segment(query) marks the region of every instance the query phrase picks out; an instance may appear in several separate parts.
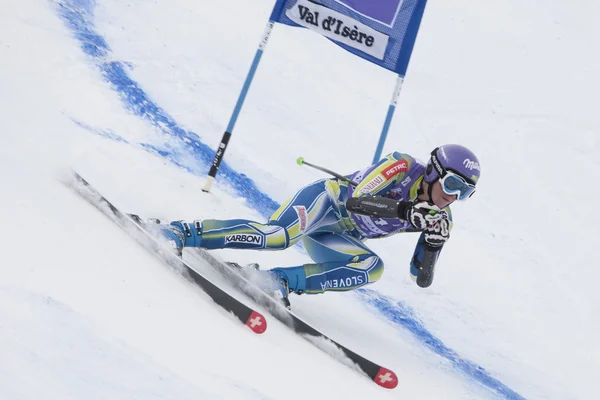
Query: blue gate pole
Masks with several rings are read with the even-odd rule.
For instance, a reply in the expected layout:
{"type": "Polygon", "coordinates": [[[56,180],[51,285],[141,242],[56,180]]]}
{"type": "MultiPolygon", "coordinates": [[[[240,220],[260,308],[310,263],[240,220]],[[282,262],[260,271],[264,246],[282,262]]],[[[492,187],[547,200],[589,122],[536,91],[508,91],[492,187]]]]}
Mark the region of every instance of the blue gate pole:
{"type": "Polygon", "coordinates": [[[261,58],[275,23],[275,20],[279,14],[285,2],[282,0],[277,0],[275,4],[270,18],[266,26],[251,66],[246,78],[225,132],[219,145],[212,162],[203,190],[205,192],[210,192],[213,185],[220,165],[223,158],[234,128],[236,122],[251,84],[261,58]]]}
{"type": "Polygon", "coordinates": [[[374,164],[378,162],[380,158],[387,135],[396,107],[403,83],[404,77],[400,75],[397,76],[396,84],[389,107],[382,131],[380,135],[379,141],[373,159],[372,163],[374,164]]]}

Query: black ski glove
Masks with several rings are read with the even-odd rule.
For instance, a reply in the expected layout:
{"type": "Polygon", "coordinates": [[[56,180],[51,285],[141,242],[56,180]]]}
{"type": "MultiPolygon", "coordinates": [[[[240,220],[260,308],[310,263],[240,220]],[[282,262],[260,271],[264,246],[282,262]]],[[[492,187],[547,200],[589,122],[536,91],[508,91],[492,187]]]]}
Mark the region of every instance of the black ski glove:
{"type": "Polygon", "coordinates": [[[405,201],[399,201],[384,197],[378,196],[366,196],[357,198],[349,198],[346,202],[346,207],[348,211],[359,214],[373,217],[390,218],[397,218],[407,221],[416,229],[425,233],[425,241],[432,247],[441,247],[449,238],[450,225],[447,212],[434,205],[424,201],[417,201],[413,202],[405,201]]]}
{"type": "Polygon", "coordinates": [[[419,202],[400,204],[399,211],[403,213],[404,217],[400,216],[399,217],[411,223],[415,229],[419,230],[424,232],[424,236],[426,243],[433,247],[441,247],[449,239],[450,227],[450,223],[447,212],[434,205],[424,201],[419,202]]]}

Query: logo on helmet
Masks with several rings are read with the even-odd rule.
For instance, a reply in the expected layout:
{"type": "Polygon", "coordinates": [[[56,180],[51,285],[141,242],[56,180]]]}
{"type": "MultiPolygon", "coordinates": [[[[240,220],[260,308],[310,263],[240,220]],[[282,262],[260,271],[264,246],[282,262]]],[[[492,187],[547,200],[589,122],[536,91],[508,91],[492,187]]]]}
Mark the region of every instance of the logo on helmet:
{"type": "Polygon", "coordinates": [[[480,167],[478,162],[472,161],[468,158],[463,161],[463,165],[470,170],[474,170],[473,169],[480,171],[480,167]]]}
{"type": "Polygon", "coordinates": [[[448,161],[448,156],[446,155],[444,147],[440,147],[440,149],[439,149],[441,153],[443,158],[444,158],[444,160],[448,161]]]}

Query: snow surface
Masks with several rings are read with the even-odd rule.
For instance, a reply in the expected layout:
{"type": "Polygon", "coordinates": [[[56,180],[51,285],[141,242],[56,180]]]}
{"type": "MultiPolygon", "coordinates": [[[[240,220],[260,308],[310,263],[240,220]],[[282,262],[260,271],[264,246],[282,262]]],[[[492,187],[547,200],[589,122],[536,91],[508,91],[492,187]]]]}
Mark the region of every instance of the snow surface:
{"type": "MultiPolygon", "coordinates": [[[[23,0],[0,2],[0,210],[5,229],[0,232],[0,399],[240,399],[371,398],[474,399],[488,398],[587,399],[598,396],[600,300],[596,283],[600,275],[593,251],[600,221],[592,203],[600,194],[600,124],[597,119],[600,30],[595,20],[600,6],[592,1],[521,0],[429,2],[384,152],[403,151],[425,159],[432,148],[448,141],[466,144],[478,154],[484,171],[478,192],[468,203],[454,205],[455,229],[441,257],[434,285],[423,291],[408,278],[408,264],[416,236],[402,235],[369,244],[387,263],[382,281],[354,293],[293,297],[293,307],[299,315],[351,349],[397,372],[400,382],[396,390],[384,390],[271,319],[265,335],[254,335],[174,270],[157,261],[117,227],[59,182],[73,167],[123,210],[167,219],[252,218],[261,221],[299,187],[324,175],[294,163],[297,156],[345,174],[370,164],[396,79],[392,73],[364,62],[309,31],[276,25],[234,132],[217,185],[210,195],[201,191],[210,160],[226,126],[273,4],[271,0],[216,2],[203,1],[23,0]]],[[[258,262],[266,267],[303,264],[308,258],[299,247],[282,252],[218,251],[217,256],[239,262],[258,262]]]]}

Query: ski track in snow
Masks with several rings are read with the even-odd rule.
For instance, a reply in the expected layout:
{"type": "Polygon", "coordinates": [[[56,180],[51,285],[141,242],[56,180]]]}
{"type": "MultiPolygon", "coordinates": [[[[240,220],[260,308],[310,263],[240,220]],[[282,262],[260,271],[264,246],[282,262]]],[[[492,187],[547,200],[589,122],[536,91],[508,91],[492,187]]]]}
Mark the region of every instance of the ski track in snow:
{"type": "MultiPolygon", "coordinates": [[[[163,133],[183,144],[183,151],[190,153],[199,164],[193,167],[184,164],[179,161],[184,154],[178,149],[162,148],[146,143],[131,143],[116,133],[92,127],[80,121],[74,120],[76,124],[92,133],[108,139],[141,147],[154,154],[164,158],[175,165],[199,176],[203,176],[211,162],[214,152],[211,148],[202,142],[197,134],[182,129],[175,120],[149,98],[139,84],[128,76],[128,64],[110,59],[110,47],[104,38],[94,30],[94,0],[67,0],[56,4],[58,12],[79,42],[83,51],[88,55],[102,72],[105,78],[119,94],[125,107],[135,115],[149,122],[163,133]]],[[[424,345],[440,356],[450,361],[454,368],[469,379],[479,383],[507,399],[523,399],[523,397],[493,377],[482,367],[461,357],[425,328],[409,306],[367,289],[358,289],[358,296],[363,302],[375,309],[391,323],[414,334],[424,345]]],[[[249,205],[266,218],[280,206],[270,196],[261,192],[250,178],[232,169],[227,163],[223,162],[217,179],[232,187],[236,194],[246,199],[249,205]]]]}
{"type": "MultiPolygon", "coordinates": [[[[0,365],[0,376],[13,382],[20,382],[27,398],[45,398],[47,391],[60,394],[61,399],[101,399],[108,394],[113,399],[137,398],[150,399],[195,399],[200,392],[203,398],[216,398],[215,394],[183,379],[155,362],[150,358],[94,325],[68,306],[49,296],[0,286],[0,302],[11,307],[0,309],[0,318],[4,326],[20,335],[3,335],[4,340],[0,341],[0,351],[8,357],[10,368],[3,369],[0,365]],[[37,385],[27,384],[33,371],[37,385]]],[[[225,385],[251,398],[265,399],[264,395],[241,383],[223,376],[213,375],[211,379],[222,380],[225,385]]],[[[5,392],[1,388],[0,395],[3,399],[23,398],[12,392],[5,392]]]]}

